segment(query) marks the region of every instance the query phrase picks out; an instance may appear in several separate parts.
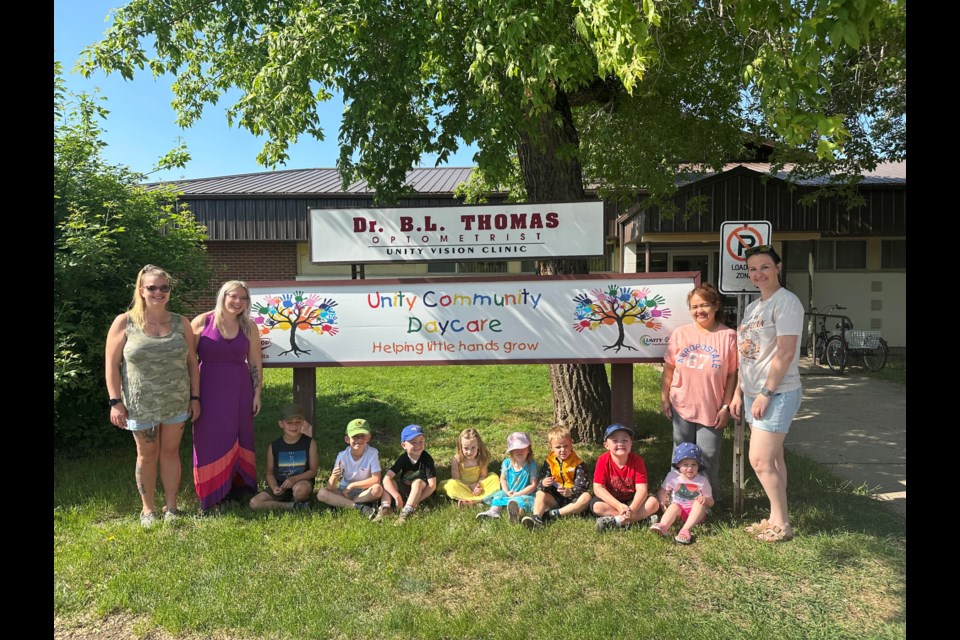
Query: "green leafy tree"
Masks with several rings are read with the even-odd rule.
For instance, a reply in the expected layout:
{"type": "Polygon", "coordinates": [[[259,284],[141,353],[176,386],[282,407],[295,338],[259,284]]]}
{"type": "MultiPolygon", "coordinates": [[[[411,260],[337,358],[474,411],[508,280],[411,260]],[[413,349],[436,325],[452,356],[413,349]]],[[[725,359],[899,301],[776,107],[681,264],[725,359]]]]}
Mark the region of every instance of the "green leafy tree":
{"type": "MultiPolygon", "coordinates": [[[[267,167],[285,162],[289,145],[302,135],[324,138],[317,105],[339,91],[346,105],[339,130],[341,153],[337,164],[345,183],[365,178],[388,205],[406,192],[405,173],[425,154],[434,154],[442,164],[463,140],[480,148],[475,158],[487,184],[510,186],[515,158],[528,202],[583,200],[585,178],[608,197],[632,198],[641,186],[661,202],[674,192],[677,172],[714,168],[742,154],[745,139],[770,140],[777,146],[776,162],[800,162],[797,173],[834,171],[851,177],[883,160],[905,157],[905,0],[418,0],[134,0],[117,11],[105,39],[89,48],[82,66],[88,73],[97,67],[130,78],[139,69],[176,74],[174,105],[182,125],[190,125],[229,88],[238,87],[241,97],[227,109],[229,121],[267,139],[257,159],[267,167]]],[[[556,422],[570,425],[580,439],[597,439],[609,417],[609,386],[600,365],[552,365],[556,422]]],[[[539,261],[541,274],[586,273],[585,260],[539,261]]]]}
{"type": "MultiPolygon", "coordinates": [[[[119,438],[120,431],[108,424],[104,382],[104,349],[106,334],[112,320],[129,306],[137,272],[146,263],[160,264],[176,278],[171,308],[182,308],[194,293],[207,290],[209,276],[204,247],[205,231],[182,206],[175,205],[175,193],[161,189],[148,191],[138,185],[146,178],[124,166],[109,165],[103,160],[100,122],[108,113],[99,100],[87,94],[73,95],[64,88],[59,62],[54,65],[54,432],[55,448],[76,452],[119,438]]],[[[182,148],[167,155],[165,162],[181,162],[185,156],[182,148]]]]}

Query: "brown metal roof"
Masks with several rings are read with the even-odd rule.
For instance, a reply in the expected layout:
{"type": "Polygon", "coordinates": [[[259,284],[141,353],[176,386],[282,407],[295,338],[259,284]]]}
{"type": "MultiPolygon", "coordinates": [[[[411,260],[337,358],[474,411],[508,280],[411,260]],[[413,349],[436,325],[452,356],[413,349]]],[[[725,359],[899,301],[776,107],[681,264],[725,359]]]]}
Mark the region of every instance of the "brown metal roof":
{"type": "MultiPolygon", "coordinates": [[[[906,185],[906,162],[897,162],[895,163],[881,163],[872,171],[863,173],[863,181],[859,184],[872,186],[885,185],[906,185]]],[[[687,184],[692,181],[698,181],[709,177],[716,176],[741,167],[760,174],[769,175],[788,182],[793,165],[787,165],[777,173],[771,173],[771,164],[756,162],[738,162],[725,164],[719,173],[710,171],[702,175],[690,175],[688,180],[681,179],[680,184],[687,184]]],[[[824,186],[830,184],[829,177],[808,178],[795,180],[795,184],[803,186],[824,186]]]]}
{"type": "MultiPolygon", "coordinates": [[[[335,168],[314,168],[277,171],[174,181],[165,183],[152,183],[145,185],[148,189],[162,184],[171,186],[189,196],[274,196],[365,195],[373,193],[365,181],[356,181],[343,190],[341,177],[335,168]]],[[[417,194],[451,194],[458,185],[468,179],[474,168],[466,167],[415,168],[407,173],[407,182],[417,194]]]]}

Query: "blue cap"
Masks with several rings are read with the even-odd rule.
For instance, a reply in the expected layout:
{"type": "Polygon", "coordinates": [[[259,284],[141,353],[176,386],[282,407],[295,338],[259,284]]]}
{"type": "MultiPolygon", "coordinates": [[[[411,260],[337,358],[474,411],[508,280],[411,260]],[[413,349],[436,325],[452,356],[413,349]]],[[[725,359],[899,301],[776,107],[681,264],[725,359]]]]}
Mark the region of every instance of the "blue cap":
{"type": "Polygon", "coordinates": [[[401,433],[401,443],[409,441],[420,435],[423,435],[423,430],[421,426],[414,424],[410,424],[403,429],[401,433]]]}
{"type": "Polygon", "coordinates": [[[683,442],[676,446],[672,459],[672,465],[675,469],[681,460],[688,459],[693,459],[698,463],[699,471],[706,470],[703,460],[701,448],[696,444],[688,442],[683,442]]]}
{"type": "Polygon", "coordinates": [[[619,430],[623,430],[630,434],[631,439],[635,439],[635,433],[633,429],[627,426],[617,423],[610,425],[606,430],[604,436],[604,441],[608,438],[615,432],[619,430]]]}

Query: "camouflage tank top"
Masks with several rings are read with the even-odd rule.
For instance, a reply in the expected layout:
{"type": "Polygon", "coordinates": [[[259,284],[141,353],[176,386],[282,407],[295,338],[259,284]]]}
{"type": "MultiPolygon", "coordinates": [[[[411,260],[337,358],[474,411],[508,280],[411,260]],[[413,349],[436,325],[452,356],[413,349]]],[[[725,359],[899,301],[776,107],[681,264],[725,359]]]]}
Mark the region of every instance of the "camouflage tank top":
{"type": "Polygon", "coordinates": [[[172,333],[161,337],[150,336],[128,319],[125,332],[126,337],[121,364],[122,398],[130,419],[137,421],[157,421],[179,416],[188,410],[190,399],[190,384],[187,362],[188,345],[185,340],[180,314],[170,313],[172,333]]]}

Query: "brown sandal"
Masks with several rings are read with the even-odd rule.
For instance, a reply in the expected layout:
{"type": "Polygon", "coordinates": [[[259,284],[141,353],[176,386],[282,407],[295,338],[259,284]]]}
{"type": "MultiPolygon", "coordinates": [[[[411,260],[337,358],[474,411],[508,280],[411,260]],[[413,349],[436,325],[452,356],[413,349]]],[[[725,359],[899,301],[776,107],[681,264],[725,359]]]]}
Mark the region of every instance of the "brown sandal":
{"type": "Polygon", "coordinates": [[[792,531],[788,532],[776,525],[772,525],[767,529],[756,536],[757,540],[770,543],[781,542],[792,540],[794,536],[792,531]]]}
{"type": "Polygon", "coordinates": [[[765,518],[748,526],[743,530],[749,533],[754,534],[754,533],[758,534],[766,531],[771,527],[771,523],[765,518]]]}

